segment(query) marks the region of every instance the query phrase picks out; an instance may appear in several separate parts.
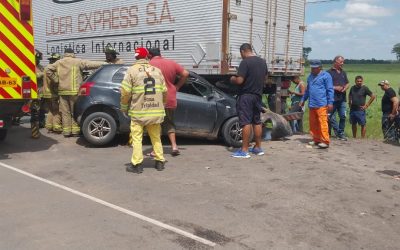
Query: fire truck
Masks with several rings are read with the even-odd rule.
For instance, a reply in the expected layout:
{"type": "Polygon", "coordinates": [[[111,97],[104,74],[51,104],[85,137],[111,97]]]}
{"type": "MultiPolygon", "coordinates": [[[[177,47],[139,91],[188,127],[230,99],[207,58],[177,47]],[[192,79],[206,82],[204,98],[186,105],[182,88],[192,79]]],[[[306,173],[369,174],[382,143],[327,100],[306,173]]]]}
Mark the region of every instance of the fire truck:
{"type": "Polygon", "coordinates": [[[0,0],[0,95],[0,140],[4,140],[7,134],[7,130],[12,126],[12,117],[24,111],[29,111],[27,104],[32,100],[38,98],[38,92],[36,75],[35,70],[35,55],[32,19],[32,0],[0,0]]]}

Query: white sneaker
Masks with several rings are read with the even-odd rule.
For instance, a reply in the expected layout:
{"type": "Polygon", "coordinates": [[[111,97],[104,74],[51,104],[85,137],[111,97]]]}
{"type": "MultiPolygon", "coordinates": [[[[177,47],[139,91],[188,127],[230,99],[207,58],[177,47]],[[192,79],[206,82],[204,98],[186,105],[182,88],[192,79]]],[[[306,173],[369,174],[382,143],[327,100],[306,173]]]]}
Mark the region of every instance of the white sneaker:
{"type": "Polygon", "coordinates": [[[307,145],[313,146],[319,144],[313,141],[311,141],[307,143],[309,144],[307,145]]]}
{"type": "Polygon", "coordinates": [[[319,143],[318,142],[318,147],[322,149],[325,149],[329,147],[329,145],[325,143],[321,143],[323,142],[319,143]]]}

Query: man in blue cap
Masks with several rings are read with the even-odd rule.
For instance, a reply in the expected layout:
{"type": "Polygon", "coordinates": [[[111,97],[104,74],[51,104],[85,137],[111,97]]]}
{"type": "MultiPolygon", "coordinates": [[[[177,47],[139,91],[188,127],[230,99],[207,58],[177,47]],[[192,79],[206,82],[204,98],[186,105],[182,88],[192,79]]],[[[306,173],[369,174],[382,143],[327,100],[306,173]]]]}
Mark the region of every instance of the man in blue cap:
{"type": "Polygon", "coordinates": [[[307,87],[305,92],[299,105],[303,107],[305,101],[309,100],[308,107],[309,105],[309,113],[310,133],[313,140],[308,144],[324,149],[328,148],[330,141],[328,123],[328,112],[331,112],[333,108],[334,92],[332,78],[330,74],[322,70],[322,65],[320,60],[312,60],[310,62],[311,72],[307,79],[307,87]]]}

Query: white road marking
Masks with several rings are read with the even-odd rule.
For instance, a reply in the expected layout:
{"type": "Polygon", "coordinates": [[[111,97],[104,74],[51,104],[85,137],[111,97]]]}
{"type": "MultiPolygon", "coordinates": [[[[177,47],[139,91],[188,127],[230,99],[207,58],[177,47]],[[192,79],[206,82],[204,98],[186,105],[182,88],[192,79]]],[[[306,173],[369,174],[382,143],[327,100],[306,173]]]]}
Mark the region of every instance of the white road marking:
{"type": "Polygon", "coordinates": [[[87,199],[113,209],[147,222],[181,235],[209,246],[215,247],[216,243],[213,242],[177,228],[156,220],[137,213],[97,198],[62,185],[46,179],[40,177],[19,169],[11,166],[4,163],[0,162],[0,166],[11,170],[53,186],[69,192],[87,199]]]}

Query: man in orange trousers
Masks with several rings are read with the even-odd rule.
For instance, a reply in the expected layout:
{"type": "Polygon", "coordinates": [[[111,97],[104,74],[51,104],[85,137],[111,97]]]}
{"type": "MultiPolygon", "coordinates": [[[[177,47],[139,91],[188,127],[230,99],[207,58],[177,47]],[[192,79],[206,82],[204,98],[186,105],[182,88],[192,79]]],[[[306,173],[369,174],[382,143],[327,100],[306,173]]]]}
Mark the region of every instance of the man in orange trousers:
{"type": "Polygon", "coordinates": [[[310,133],[313,140],[308,144],[324,149],[328,148],[330,141],[328,123],[328,112],[332,111],[333,107],[334,94],[333,83],[331,75],[325,71],[322,70],[322,62],[318,60],[310,61],[311,72],[307,79],[307,86],[306,91],[300,103],[301,108],[308,99],[309,113],[310,133]]]}

